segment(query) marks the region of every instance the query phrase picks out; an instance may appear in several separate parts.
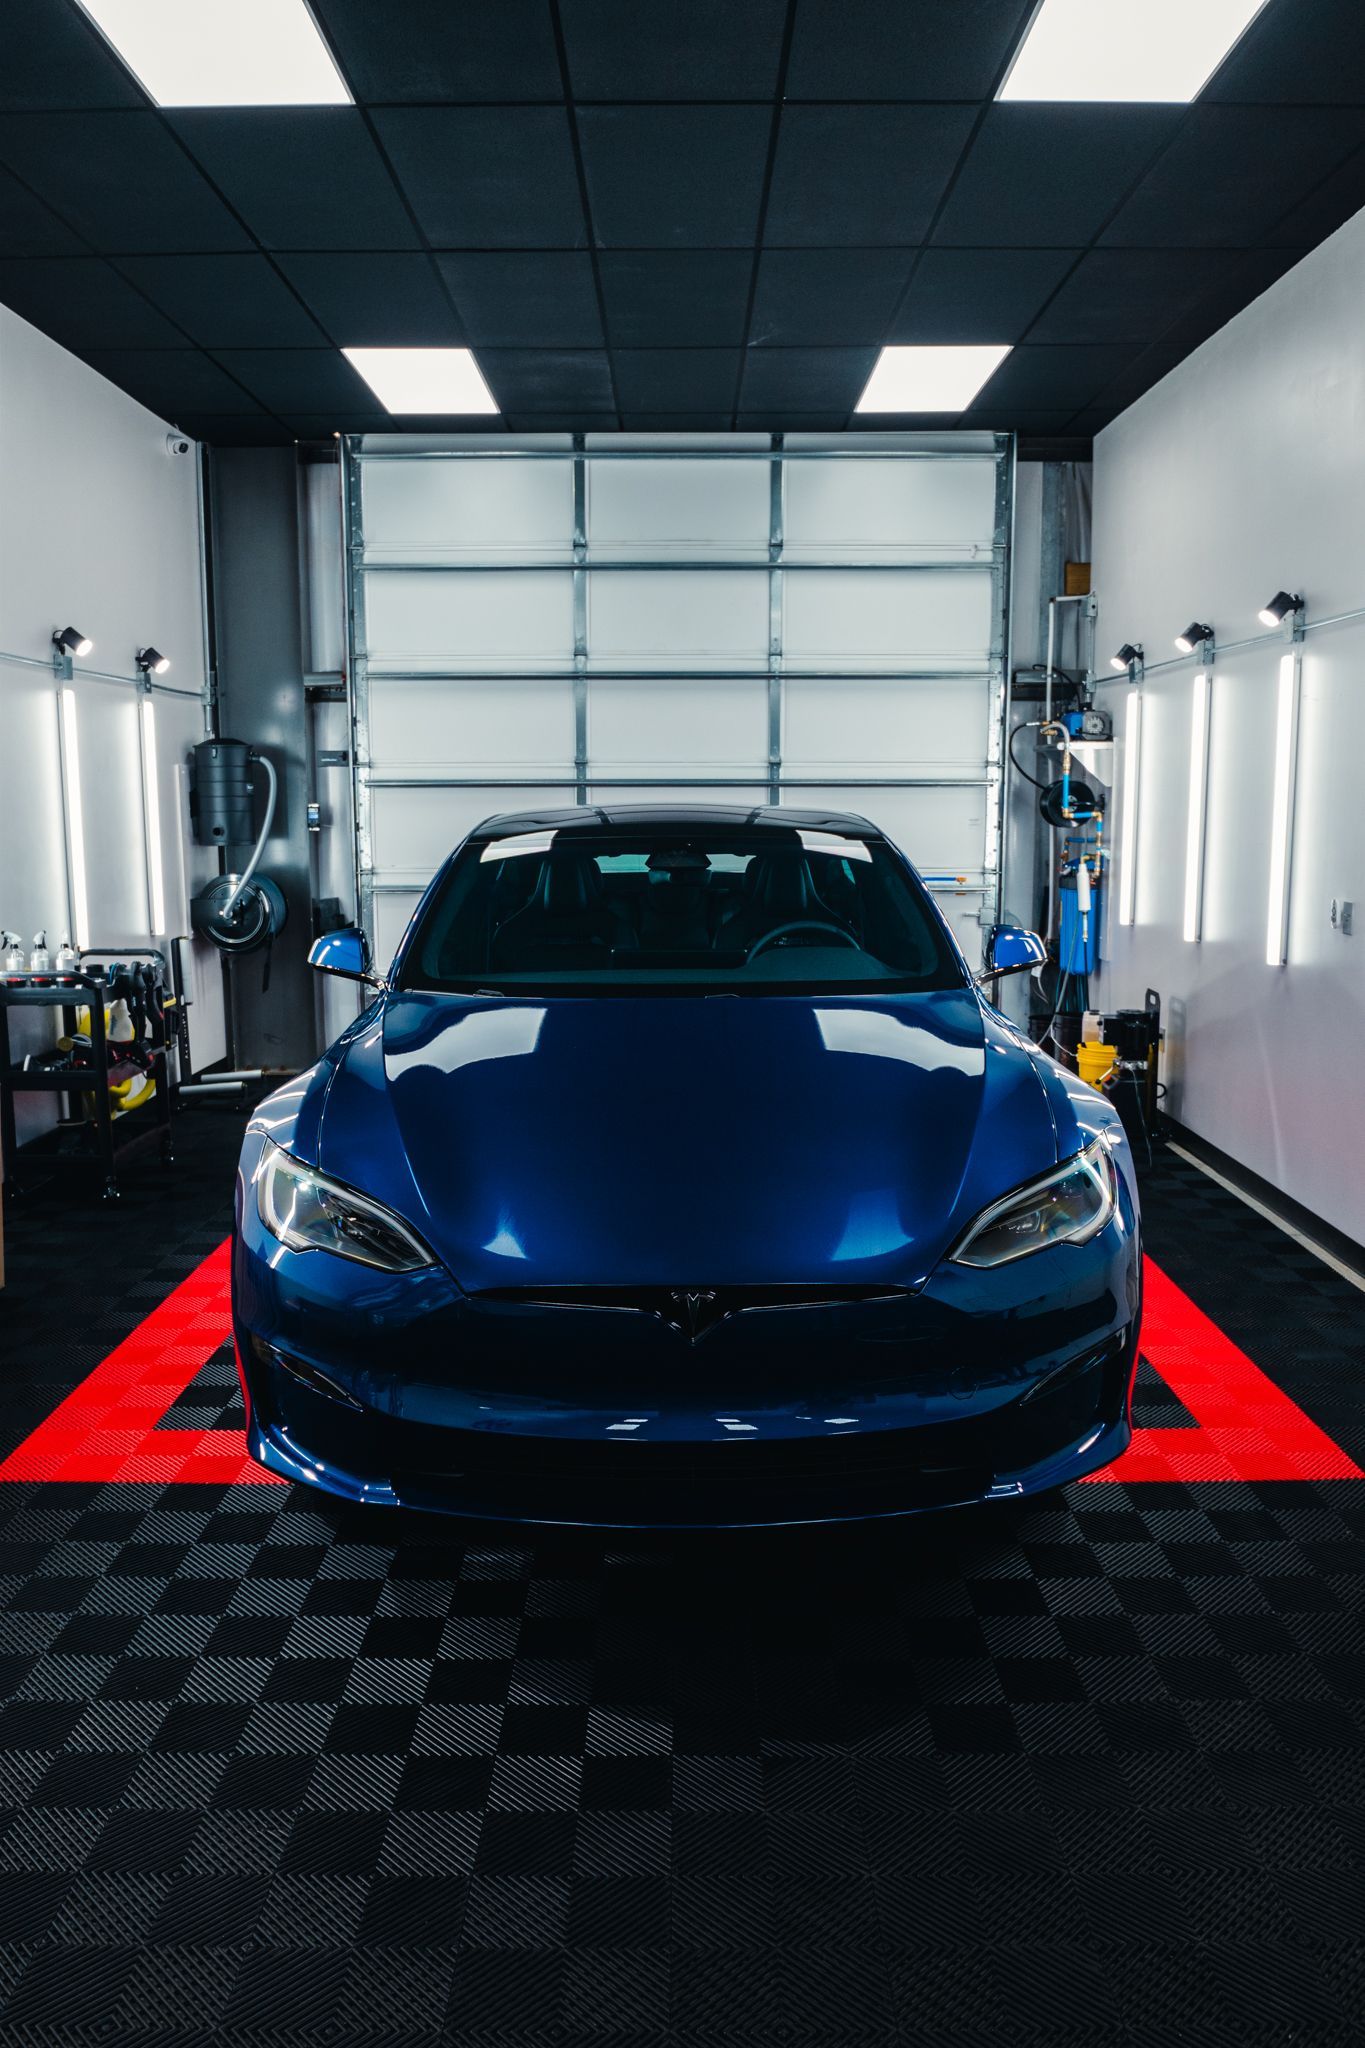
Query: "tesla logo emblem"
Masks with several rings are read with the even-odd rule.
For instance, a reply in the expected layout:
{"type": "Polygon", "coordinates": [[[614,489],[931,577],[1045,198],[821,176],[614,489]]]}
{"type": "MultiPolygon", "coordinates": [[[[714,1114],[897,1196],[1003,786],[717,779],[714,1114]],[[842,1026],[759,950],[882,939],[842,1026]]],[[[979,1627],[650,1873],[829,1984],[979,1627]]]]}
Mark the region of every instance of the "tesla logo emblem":
{"type": "Polygon", "coordinates": [[[672,1312],[669,1321],[694,1344],[725,1312],[718,1302],[717,1289],[705,1290],[670,1290],[668,1298],[672,1312]]]}

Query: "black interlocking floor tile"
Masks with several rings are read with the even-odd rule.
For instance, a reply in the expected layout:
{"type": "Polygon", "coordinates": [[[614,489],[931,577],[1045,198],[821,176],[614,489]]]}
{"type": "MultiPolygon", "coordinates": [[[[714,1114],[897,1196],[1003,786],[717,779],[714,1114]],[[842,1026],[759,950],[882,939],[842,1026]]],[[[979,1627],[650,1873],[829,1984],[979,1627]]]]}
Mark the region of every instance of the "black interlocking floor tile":
{"type": "MultiPolygon", "coordinates": [[[[542,2048],[689,2048],[1024,2042],[1078,2044],[1355,2042],[1365,1993],[1365,1481],[1082,1486],[1031,1509],[897,1525],[684,1541],[505,1529],[347,1509],[273,1485],[0,1485],[0,2048],[542,2048]]],[[[10,1217],[0,1329],[9,1395],[0,1431],[16,1443],[217,1243],[225,1232],[237,1122],[208,1109],[186,1114],[172,1204],[160,1169],[130,1170],[119,1212],[105,1215],[39,1196],[10,1217]]],[[[1345,1449],[1365,1457],[1365,1317],[1360,1294],[1192,1169],[1167,1157],[1147,1176],[1146,1231],[1156,1260],[1345,1449]]],[[[230,1430],[241,1423],[230,1354],[215,1354],[160,1425],[230,1430]]],[[[1146,1365],[1137,1384],[1141,1427],[1198,1427],[1146,1365]]]]}

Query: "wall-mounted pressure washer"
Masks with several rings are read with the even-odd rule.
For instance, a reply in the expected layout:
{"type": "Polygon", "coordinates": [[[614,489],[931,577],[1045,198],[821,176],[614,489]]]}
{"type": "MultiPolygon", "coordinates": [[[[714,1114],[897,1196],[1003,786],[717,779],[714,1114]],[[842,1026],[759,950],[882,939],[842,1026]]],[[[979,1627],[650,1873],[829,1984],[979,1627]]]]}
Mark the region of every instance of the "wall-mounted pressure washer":
{"type": "Polygon", "coordinates": [[[273,824],[278,794],[278,775],[269,757],[236,740],[215,739],[202,742],[192,750],[191,815],[196,843],[228,848],[253,842],[254,768],[264,771],[267,787],[264,819],[243,872],[219,875],[197,894],[191,904],[191,927],[230,957],[268,946],[286,923],[286,898],[273,880],[256,872],[273,824]]]}

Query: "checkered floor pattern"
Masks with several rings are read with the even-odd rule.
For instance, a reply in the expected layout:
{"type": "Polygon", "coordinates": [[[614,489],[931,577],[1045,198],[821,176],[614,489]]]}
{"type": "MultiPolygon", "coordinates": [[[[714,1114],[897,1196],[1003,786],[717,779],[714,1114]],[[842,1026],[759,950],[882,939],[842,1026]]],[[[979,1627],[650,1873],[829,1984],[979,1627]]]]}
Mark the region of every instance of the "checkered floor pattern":
{"type": "MultiPolygon", "coordinates": [[[[0,1485],[0,2042],[7,2048],[221,2044],[223,2048],[624,2048],[942,2044],[1359,2043],[1365,2025],[1365,1479],[1122,1478],[1041,1508],[850,1529],[688,1540],[518,1532],[349,1509],[254,1480],[12,1480],[0,1485]]],[[[222,1111],[187,1112],[172,1205],[158,1167],[131,1177],[118,1215],[44,1198],[11,1217],[0,1332],[6,1395],[0,1450],[12,1452],[221,1241],[236,1129],[222,1111]]],[[[1188,1167],[1163,1160],[1147,1188],[1148,1240],[1162,1269],[1351,1461],[1365,1460],[1365,1298],[1188,1167]]],[[[216,1349],[149,1429],[156,1434],[230,1431],[238,1416],[225,1353],[216,1349]]],[[[1198,1433],[1196,1410],[1164,1375],[1143,1369],[1140,1420],[1163,1435],[1198,1433]]]]}

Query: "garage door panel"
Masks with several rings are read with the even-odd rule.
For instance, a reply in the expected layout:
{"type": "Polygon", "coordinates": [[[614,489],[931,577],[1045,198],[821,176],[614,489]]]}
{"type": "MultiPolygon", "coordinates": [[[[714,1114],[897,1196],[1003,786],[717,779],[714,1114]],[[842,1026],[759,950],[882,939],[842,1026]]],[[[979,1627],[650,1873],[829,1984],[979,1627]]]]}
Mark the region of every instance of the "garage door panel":
{"type": "Polygon", "coordinates": [[[666,669],[684,667],[767,666],[769,591],[766,571],[598,571],[590,576],[588,596],[590,667],[666,669]]]}
{"type": "Polygon", "coordinates": [[[786,468],[785,560],[890,554],[911,559],[972,558],[989,549],[994,537],[996,463],[990,455],[978,459],[941,461],[865,458],[792,460],[786,468]]]}
{"type": "Polygon", "coordinates": [[[766,561],[768,551],[771,465],[769,461],[667,459],[589,462],[587,486],[588,536],[590,554],[735,559],[751,554],[759,561],[766,561]]]}
{"type": "Polygon", "coordinates": [[[868,677],[829,683],[791,678],[784,683],[783,762],[788,773],[816,774],[836,764],[844,773],[902,775],[924,767],[969,775],[980,770],[983,734],[989,714],[992,683],[966,677],[910,682],[892,678],[868,677]]]}
{"type": "Polygon", "coordinates": [[[756,778],[752,785],[735,786],[719,783],[712,785],[660,785],[642,782],[639,786],[590,785],[587,802],[604,806],[654,805],[667,803],[756,807],[768,803],[766,784],[756,778]]]}
{"type": "Polygon", "coordinates": [[[371,793],[371,819],[375,867],[383,882],[408,881],[423,887],[446,857],[474,826],[494,813],[551,808],[572,802],[572,790],[550,790],[532,785],[499,787],[482,786],[470,788],[374,788],[371,793]]]}
{"type": "Polygon", "coordinates": [[[520,560],[571,556],[573,539],[573,478],[571,462],[549,460],[519,461],[511,459],[376,461],[365,465],[363,493],[364,538],[367,556],[437,561],[443,558],[520,560]]]}
{"type": "Polygon", "coordinates": [[[833,784],[787,792],[784,803],[857,812],[879,827],[925,873],[980,876],[987,796],[986,788],[853,789],[833,784]]]}
{"type": "Polygon", "coordinates": [[[454,681],[428,678],[417,680],[372,678],[370,692],[371,763],[375,767],[458,773],[565,773],[574,758],[574,710],[571,684],[562,678],[474,677],[454,681]]]}
{"type": "Polygon", "coordinates": [[[763,677],[737,677],[673,682],[596,678],[590,681],[588,699],[589,755],[596,767],[615,775],[635,773],[651,776],[674,771],[681,760],[695,765],[697,773],[723,767],[727,773],[765,772],[767,749],[767,682],[763,677]]]}
{"type": "Polygon", "coordinates": [[[386,968],[391,961],[424,891],[415,887],[411,891],[383,889],[376,892],[374,904],[374,958],[386,968]]]}
{"type": "Polygon", "coordinates": [[[789,575],[785,578],[783,635],[786,661],[792,667],[983,668],[992,643],[992,579],[988,572],[850,569],[789,575]]]}
{"type": "Polygon", "coordinates": [[[571,572],[395,571],[368,574],[365,579],[366,621],[371,671],[410,669],[463,671],[568,667],[573,661],[573,593],[571,572]]]}

